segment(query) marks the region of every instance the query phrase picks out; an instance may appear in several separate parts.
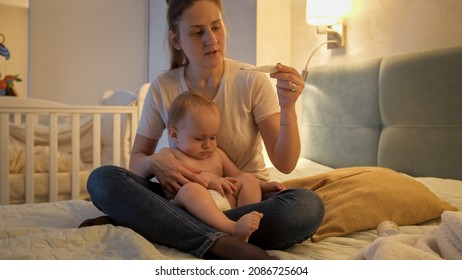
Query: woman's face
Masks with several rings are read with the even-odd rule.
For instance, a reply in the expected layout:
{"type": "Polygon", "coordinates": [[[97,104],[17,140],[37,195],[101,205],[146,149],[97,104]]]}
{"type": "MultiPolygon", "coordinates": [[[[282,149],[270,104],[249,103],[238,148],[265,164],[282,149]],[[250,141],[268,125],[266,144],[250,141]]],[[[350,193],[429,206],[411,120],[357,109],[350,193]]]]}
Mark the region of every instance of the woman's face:
{"type": "Polygon", "coordinates": [[[185,10],[178,24],[179,38],[172,34],[170,35],[174,37],[174,46],[178,49],[182,49],[192,66],[204,68],[213,68],[221,65],[225,56],[226,48],[226,34],[219,7],[213,1],[197,1],[190,7],[185,10]]]}

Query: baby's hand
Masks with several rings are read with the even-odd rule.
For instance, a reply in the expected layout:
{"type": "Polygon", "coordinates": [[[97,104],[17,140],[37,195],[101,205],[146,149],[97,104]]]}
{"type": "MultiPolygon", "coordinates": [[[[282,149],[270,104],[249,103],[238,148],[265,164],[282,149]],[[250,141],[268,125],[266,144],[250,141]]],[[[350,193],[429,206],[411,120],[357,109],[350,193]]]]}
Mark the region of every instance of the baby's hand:
{"type": "Polygon", "coordinates": [[[220,193],[224,198],[225,194],[226,193],[234,193],[237,189],[238,188],[234,185],[239,181],[235,178],[229,177],[214,177],[216,178],[211,178],[208,185],[208,189],[213,189],[220,193]]]}
{"type": "Polygon", "coordinates": [[[270,181],[268,182],[264,182],[261,186],[262,193],[280,191],[285,190],[286,188],[284,185],[278,182],[274,181],[270,181]]]}

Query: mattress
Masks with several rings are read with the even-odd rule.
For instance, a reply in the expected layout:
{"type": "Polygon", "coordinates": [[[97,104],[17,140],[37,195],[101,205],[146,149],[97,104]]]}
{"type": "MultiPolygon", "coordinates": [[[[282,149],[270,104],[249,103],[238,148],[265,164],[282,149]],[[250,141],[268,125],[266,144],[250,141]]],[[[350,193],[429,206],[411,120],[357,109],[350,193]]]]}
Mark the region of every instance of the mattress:
{"type": "MultiPolygon", "coordinates": [[[[20,204],[25,203],[26,190],[25,189],[25,176],[22,172],[17,174],[10,174],[10,204],[20,204]]],[[[50,173],[37,173],[33,175],[34,181],[34,202],[37,203],[50,201],[49,179],[50,173]]],[[[71,187],[72,177],[70,172],[60,172],[56,174],[58,188],[56,198],[58,201],[72,199],[72,185],[71,187]]],[[[79,199],[86,200],[90,199],[86,187],[86,183],[91,170],[83,170],[79,171],[79,199]]]]}
{"type": "MultiPolygon", "coordinates": [[[[194,256],[157,244],[152,244],[130,229],[121,226],[106,225],[82,228],[76,228],[80,223],[86,219],[102,215],[90,202],[82,200],[70,200],[50,203],[42,203],[0,206],[0,259],[122,259],[126,260],[135,259],[195,259],[194,256]]],[[[339,260],[355,258],[362,249],[376,241],[378,236],[376,230],[366,230],[339,237],[328,237],[321,241],[315,242],[308,240],[285,251],[271,250],[270,254],[286,260],[299,260],[303,259],[314,260],[339,260]]],[[[433,178],[416,178],[442,199],[462,210],[462,181],[433,178]]],[[[284,181],[291,178],[317,174],[332,170],[330,168],[302,158],[298,164],[296,170],[290,175],[281,174],[271,169],[271,173],[274,180],[284,181]]],[[[400,227],[401,232],[416,236],[422,236],[438,227],[441,222],[433,221],[422,224],[400,227]]]]}

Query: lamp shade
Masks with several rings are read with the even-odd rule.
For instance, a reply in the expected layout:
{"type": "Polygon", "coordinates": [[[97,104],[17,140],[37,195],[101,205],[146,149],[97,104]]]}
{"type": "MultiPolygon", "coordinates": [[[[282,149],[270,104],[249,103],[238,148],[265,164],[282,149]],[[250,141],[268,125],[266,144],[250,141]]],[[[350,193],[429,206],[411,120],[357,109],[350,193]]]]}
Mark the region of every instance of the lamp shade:
{"type": "Polygon", "coordinates": [[[344,17],[349,13],[352,8],[351,0],[306,0],[306,22],[311,25],[332,25],[341,22],[344,17]]]}

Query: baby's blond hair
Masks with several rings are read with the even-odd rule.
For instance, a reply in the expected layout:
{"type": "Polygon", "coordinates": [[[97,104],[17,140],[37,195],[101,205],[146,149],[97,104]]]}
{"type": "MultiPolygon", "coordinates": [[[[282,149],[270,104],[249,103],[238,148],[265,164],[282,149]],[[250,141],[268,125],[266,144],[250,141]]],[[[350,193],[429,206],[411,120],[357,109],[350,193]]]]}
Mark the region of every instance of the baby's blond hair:
{"type": "Polygon", "coordinates": [[[203,94],[198,92],[184,92],[184,93],[175,98],[175,99],[171,105],[169,112],[167,126],[172,127],[185,117],[186,113],[192,109],[190,108],[196,108],[198,107],[202,110],[207,110],[218,115],[219,117],[219,111],[217,105],[213,101],[203,94]]]}

